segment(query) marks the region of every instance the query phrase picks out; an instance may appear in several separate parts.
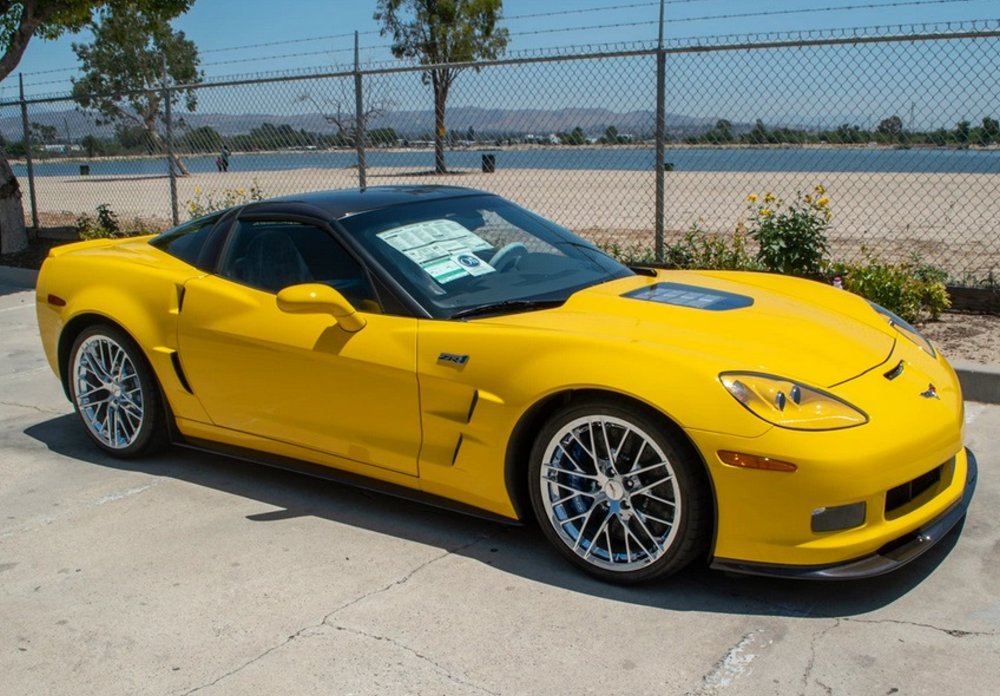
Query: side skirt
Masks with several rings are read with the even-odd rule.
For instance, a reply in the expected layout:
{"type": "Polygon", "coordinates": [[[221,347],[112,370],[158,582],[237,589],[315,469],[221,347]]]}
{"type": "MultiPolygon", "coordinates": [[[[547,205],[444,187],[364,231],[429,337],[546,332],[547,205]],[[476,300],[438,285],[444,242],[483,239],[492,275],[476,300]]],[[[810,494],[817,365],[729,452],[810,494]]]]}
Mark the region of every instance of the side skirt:
{"type": "Polygon", "coordinates": [[[521,526],[521,521],[501,516],[491,512],[445,498],[391,483],[380,481],[349,472],[286,457],[197,438],[184,437],[174,426],[171,430],[171,440],[175,445],[189,449],[214,454],[303,474],[370,491],[412,501],[493,522],[513,526],[521,526]]]}

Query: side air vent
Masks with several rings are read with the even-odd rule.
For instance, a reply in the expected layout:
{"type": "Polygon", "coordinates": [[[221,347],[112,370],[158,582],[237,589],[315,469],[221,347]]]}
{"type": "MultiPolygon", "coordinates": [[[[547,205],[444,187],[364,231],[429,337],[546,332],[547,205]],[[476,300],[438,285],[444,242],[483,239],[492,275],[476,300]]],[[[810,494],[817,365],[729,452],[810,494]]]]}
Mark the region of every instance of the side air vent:
{"type": "Polygon", "coordinates": [[[178,353],[175,351],[171,353],[171,362],[177,376],[182,386],[188,393],[193,394],[193,392],[188,382],[181,366],[178,353]]]}

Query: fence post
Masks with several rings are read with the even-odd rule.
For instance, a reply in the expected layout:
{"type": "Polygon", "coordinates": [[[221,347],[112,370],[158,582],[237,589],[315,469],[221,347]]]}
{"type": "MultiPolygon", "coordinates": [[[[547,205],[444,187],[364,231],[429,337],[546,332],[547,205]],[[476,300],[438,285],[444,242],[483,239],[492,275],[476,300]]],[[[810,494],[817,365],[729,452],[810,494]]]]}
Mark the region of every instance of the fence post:
{"type": "Polygon", "coordinates": [[[37,232],[39,226],[33,168],[32,152],[29,122],[28,124],[27,104],[25,99],[23,79],[23,73],[19,73],[20,103],[25,151],[32,227],[37,232]]]}
{"type": "Polygon", "coordinates": [[[356,113],[355,118],[355,143],[357,152],[359,188],[365,191],[366,185],[365,137],[365,120],[363,106],[363,92],[362,75],[360,70],[359,49],[359,32],[354,31],[354,66],[355,100],[356,113]]]}
{"type": "Polygon", "coordinates": [[[172,109],[170,89],[168,83],[167,60],[164,54],[162,62],[163,75],[162,82],[163,88],[162,93],[165,106],[166,152],[168,164],[168,171],[170,190],[172,224],[176,226],[179,222],[177,187],[174,153],[173,149],[172,109]]]}
{"type": "Polygon", "coordinates": [[[664,147],[665,135],[665,63],[666,57],[663,42],[664,0],[660,0],[656,77],[655,170],[655,231],[654,248],[656,262],[662,262],[664,258],[664,232],[665,186],[664,147]]]}

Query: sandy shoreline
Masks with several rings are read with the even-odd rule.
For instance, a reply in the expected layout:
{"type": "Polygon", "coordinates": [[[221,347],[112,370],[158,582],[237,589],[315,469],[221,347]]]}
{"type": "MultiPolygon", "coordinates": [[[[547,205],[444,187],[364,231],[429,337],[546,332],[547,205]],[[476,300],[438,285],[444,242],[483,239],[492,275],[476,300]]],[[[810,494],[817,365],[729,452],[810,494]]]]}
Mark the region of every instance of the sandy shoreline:
{"type": "MultiPolygon", "coordinates": [[[[1000,217],[1000,174],[975,174],[824,172],[667,172],[665,222],[669,240],[678,236],[695,224],[708,231],[729,231],[746,215],[746,194],[768,190],[788,198],[821,182],[828,190],[834,215],[830,237],[837,256],[857,256],[862,244],[884,255],[902,259],[914,252],[954,273],[983,273],[1000,266],[1000,241],[995,230],[1000,217]]],[[[501,169],[489,175],[474,170],[446,176],[419,176],[396,169],[369,168],[368,186],[391,184],[442,184],[468,186],[498,193],[598,241],[650,245],[654,216],[654,173],[616,170],[594,171],[501,169]]],[[[169,180],[165,177],[72,177],[37,177],[35,190],[40,213],[93,214],[97,204],[106,203],[123,219],[137,218],[170,220],[169,180]]],[[[255,183],[267,197],[314,190],[358,187],[356,169],[311,169],[194,174],[177,180],[180,220],[188,219],[186,205],[196,194],[221,196],[224,189],[248,188],[255,183]]],[[[24,205],[28,212],[28,194],[24,190],[24,205]]]]}

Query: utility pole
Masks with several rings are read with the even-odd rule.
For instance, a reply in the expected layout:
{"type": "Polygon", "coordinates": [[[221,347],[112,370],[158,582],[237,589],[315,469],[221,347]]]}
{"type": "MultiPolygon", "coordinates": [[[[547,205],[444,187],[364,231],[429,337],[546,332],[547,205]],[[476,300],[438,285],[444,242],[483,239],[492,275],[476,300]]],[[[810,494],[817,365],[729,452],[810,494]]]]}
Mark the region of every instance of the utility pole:
{"type": "Polygon", "coordinates": [[[23,73],[19,73],[20,105],[21,109],[23,133],[23,141],[25,145],[26,164],[28,180],[29,196],[32,224],[32,228],[37,231],[39,226],[35,188],[32,153],[32,144],[24,88],[23,73]]]}
{"type": "Polygon", "coordinates": [[[366,190],[366,169],[364,140],[365,136],[365,119],[363,105],[363,87],[359,55],[359,33],[355,30],[354,43],[354,71],[355,93],[355,141],[358,163],[359,189],[366,190]]]}
{"type": "Polygon", "coordinates": [[[655,260],[662,263],[664,256],[665,168],[664,162],[665,120],[665,62],[664,39],[664,0],[660,0],[657,52],[656,79],[655,186],[655,260]]]}

